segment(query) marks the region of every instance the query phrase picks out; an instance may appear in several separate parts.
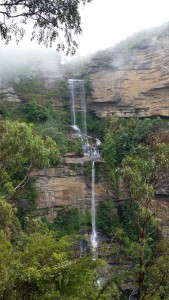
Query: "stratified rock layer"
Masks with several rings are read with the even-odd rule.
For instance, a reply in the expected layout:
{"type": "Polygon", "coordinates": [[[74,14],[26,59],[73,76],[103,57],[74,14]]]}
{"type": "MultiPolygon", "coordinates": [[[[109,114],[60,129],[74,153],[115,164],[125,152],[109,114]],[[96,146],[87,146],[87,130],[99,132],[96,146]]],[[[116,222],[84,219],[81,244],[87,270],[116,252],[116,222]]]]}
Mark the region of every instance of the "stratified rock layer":
{"type": "MultiPolygon", "coordinates": [[[[83,157],[80,163],[79,159],[74,158],[74,161],[68,164],[60,165],[55,168],[51,168],[40,170],[35,170],[30,174],[36,178],[36,184],[38,192],[38,195],[36,203],[36,214],[42,215],[45,209],[45,215],[48,215],[49,219],[53,219],[58,213],[54,210],[60,207],[66,206],[75,207],[81,209],[86,208],[90,208],[91,204],[91,183],[85,176],[84,172],[83,157]]],[[[106,182],[100,181],[95,185],[96,202],[105,200],[110,198],[110,192],[106,187],[106,182]]]]}
{"type": "Polygon", "coordinates": [[[169,116],[169,30],[168,27],[166,29],[161,31],[161,33],[151,38],[142,41],[129,48],[123,49],[118,47],[113,50],[108,60],[102,64],[99,58],[94,58],[89,68],[89,73],[93,88],[91,96],[88,100],[88,107],[93,108],[99,117],[103,117],[109,114],[114,114],[120,117],[127,117],[134,116],[144,117],[160,115],[161,116],[169,116]]]}

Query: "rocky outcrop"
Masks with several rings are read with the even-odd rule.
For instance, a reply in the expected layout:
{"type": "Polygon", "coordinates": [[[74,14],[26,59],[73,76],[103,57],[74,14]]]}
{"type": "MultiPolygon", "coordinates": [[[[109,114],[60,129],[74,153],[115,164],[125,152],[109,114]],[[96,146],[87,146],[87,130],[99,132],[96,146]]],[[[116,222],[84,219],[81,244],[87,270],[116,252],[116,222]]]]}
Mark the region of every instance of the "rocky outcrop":
{"type": "MultiPolygon", "coordinates": [[[[45,216],[51,221],[57,217],[58,208],[66,206],[77,208],[81,210],[91,209],[91,199],[92,195],[91,184],[91,179],[87,178],[85,174],[85,163],[89,162],[90,160],[86,158],[67,158],[65,163],[54,168],[50,168],[41,170],[32,170],[31,176],[35,176],[38,195],[36,202],[36,209],[33,213],[34,216],[45,216]]],[[[156,190],[154,200],[152,200],[152,210],[158,218],[163,236],[169,237],[169,196],[168,186],[169,182],[165,180],[166,181],[160,183],[156,190]]],[[[95,184],[95,190],[96,206],[101,201],[115,198],[108,182],[105,177],[106,172],[104,169],[104,178],[102,178],[95,184]]],[[[123,201],[117,202],[115,199],[115,207],[121,204],[123,201]]],[[[98,163],[103,167],[103,161],[98,159],[98,163]]]]}
{"type": "Polygon", "coordinates": [[[152,210],[157,218],[159,222],[160,228],[163,236],[169,238],[169,196],[165,194],[156,194],[154,200],[152,200],[152,210]]]}
{"type": "Polygon", "coordinates": [[[154,116],[158,115],[163,116],[169,116],[169,27],[165,27],[158,35],[154,35],[150,38],[144,39],[130,47],[123,48],[121,47],[117,47],[109,53],[109,57],[106,61],[98,57],[92,59],[89,69],[89,74],[93,89],[91,96],[88,100],[88,107],[94,109],[96,113],[99,117],[103,117],[109,114],[114,114],[120,117],[131,117],[135,116],[144,117],[154,116]]]}
{"type": "MultiPolygon", "coordinates": [[[[56,217],[58,207],[68,206],[75,207],[80,209],[87,208],[91,208],[91,182],[87,179],[85,175],[84,168],[85,168],[83,158],[75,158],[67,163],[60,165],[55,168],[51,168],[40,170],[36,170],[32,171],[31,176],[34,176],[36,179],[36,184],[38,192],[38,196],[36,202],[36,215],[43,215],[47,216],[51,220],[56,217]]],[[[106,188],[106,184],[104,180],[97,182],[95,188],[96,198],[96,202],[105,200],[110,198],[111,195],[109,190],[106,188]]]]}
{"type": "Polygon", "coordinates": [[[16,103],[20,103],[21,101],[20,97],[18,95],[15,91],[13,87],[10,83],[0,81],[0,100],[4,100],[10,102],[16,103]]]}

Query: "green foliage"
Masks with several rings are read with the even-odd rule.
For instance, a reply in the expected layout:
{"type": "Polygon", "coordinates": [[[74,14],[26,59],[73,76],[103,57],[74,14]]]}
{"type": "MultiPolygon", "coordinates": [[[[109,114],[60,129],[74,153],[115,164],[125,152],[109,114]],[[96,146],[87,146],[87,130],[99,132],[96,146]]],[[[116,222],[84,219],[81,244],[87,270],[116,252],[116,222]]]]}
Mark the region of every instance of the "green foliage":
{"type": "Polygon", "coordinates": [[[24,183],[27,179],[30,171],[32,167],[42,168],[46,166],[47,167],[53,164],[57,164],[60,160],[59,150],[55,142],[49,137],[43,140],[33,131],[32,125],[24,123],[14,122],[5,121],[0,123],[0,164],[1,162],[0,183],[1,193],[11,194],[24,183]]]}
{"type": "Polygon", "coordinates": [[[105,158],[107,162],[111,169],[112,167],[112,170],[115,166],[117,162],[117,157],[119,153],[118,152],[116,148],[116,141],[114,137],[109,134],[107,134],[105,138],[104,143],[102,146],[102,154],[104,158],[105,158]]]}
{"type": "Polygon", "coordinates": [[[103,137],[103,133],[105,125],[106,120],[101,120],[96,117],[92,112],[89,112],[87,115],[87,130],[88,134],[92,135],[99,138],[100,139],[104,138],[103,137]]]}
{"type": "Polygon", "coordinates": [[[53,223],[49,224],[49,228],[55,231],[60,236],[69,235],[73,234],[78,233],[82,224],[82,216],[78,209],[74,208],[68,208],[66,207],[59,210],[58,211],[57,216],[53,223]]]}
{"type": "Polygon", "coordinates": [[[83,154],[82,143],[81,138],[78,138],[74,139],[68,139],[64,141],[65,151],[66,152],[71,152],[75,153],[76,156],[82,156],[83,154]]]}
{"type": "Polygon", "coordinates": [[[101,300],[110,299],[111,292],[107,290],[107,285],[101,292],[97,284],[97,280],[102,274],[102,268],[107,265],[101,260],[94,261],[89,257],[78,258],[74,256],[74,248],[77,240],[67,237],[56,240],[54,234],[51,232],[42,233],[38,232],[26,234],[22,233],[19,238],[17,243],[13,246],[6,238],[2,230],[0,233],[0,297],[7,300],[26,299],[38,299],[54,299],[70,300],[77,299],[88,299],[88,295],[90,294],[90,299],[95,299],[99,296],[101,300]]]}
{"type": "Polygon", "coordinates": [[[166,123],[162,120],[160,118],[152,119],[147,118],[142,120],[136,119],[120,119],[116,117],[110,117],[108,121],[106,126],[105,131],[104,141],[102,145],[102,153],[108,163],[112,168],[123,160],[124,157],[129,154],[134,155],[138,144],[142,143],[146,145],[149,136],[154,134],[161,129],[166,128],[166,123]]]}
{"type": "Polygon", "coordinates": [[[100,202],[98,207],[97,208],[97,212],[96,223],[97,229],[105,234],[110,235],[114,234],[116,229],[121,227],[120,221],[117,214],[116,210],[115,210],[113,201],[111,199],[104,202],[100,202]]]}
{"type": "MultiPolygon", "coordinates": [[[[84,217],[77,209],[71,208],[58,209],[54,224],[31,218],[31,211],[34,207],[37,194],[33,179],[26,183],[30,170],[34,167],[47,167],[60,161],[59,148],[62,153],[73,152],[77,155],[82,155],[81,139],[64,140],[64,133],[69,132],[67,127],[70,123],[70,118],[67,113],[53,107],[52,99],[66,100],[66,86],[64,81],[58,89],[45,92],[41,83],[28,77],[18,84],[18,90],[21,94],[27,93],[27,103],[16,108],[3,104],[1,112],[4,118],[10,119],[32,121],[34,125],[23,123],[7,121],[0,123],[0,183],[1,193],[8,197],[12,196],[17,203],[17,211],[3,199],[0,199],[0,253],[0,298],[9,300],[22,299],[60,299],[67,300],[90,299],[120,299],[120,289],[126,290],[128,280],[138,289],[138,299],[165,299],[169,289],[168,284],[168,249],[165,243],[158,234],[158,223],[152,211],[152,199],[154,195],[155,182],[157,178],[164,178],[169,166],[168,123],[160,118],[139,120],[140,119],[120,119],[113,117],[101,121],[91,114],[87,116],[88,132],[104,141],[101,146],[103,156],[107,162],[107,166],[96,163],[96,182],[103,176],[105,180],[107,169],[111,170],[111,179],[118,192],[117,199],[126,199],[124,203],[118,208],[119,218],[115,211],[112,200],[99,203],[97,210],[97,229],[113,238],[112,243],[105,246],[101,254],[99,245],[99,256],[116,263],[110,269],[106,264],[98,260],[94,261],[89,257],[77,258],[75,251],[77,240],[72,238],[73,235],[83,231],[85,224],[84,217]],[[24,183],[24,189],[17,194],[13,192],[24,183]],[[97,280],[103,277],[103,281],[99,287],[97,280]],[[20,221],[24,231],[21,235],[20,221]],[[45,96],[49,103],[44,102],[45,96]],[[42,96],[42,102],[38,99],[42,96]]],[[[87,179],[91,182],[91,163],[86,163],[84,167],[87,179]]],[[[86,76],[86,85],[90,94],[92,87],[90,82],[86,76]]],[[[90,217],[86,223],[90,226],[90,217]]]]}
{"type": "MultiPolygon", "coordinates": [[[[37,73],[33,72],[28,65],[27,69],[24,69],[17,74],[17,80],[13,84],[15,90],[19,96],[24,101],[20,103],[19,107],[20,113],[26,116],[28,113],[27,119],[34,122],[34,121],[38,122],[36,115],[38,115],[38,108],[42,114],[42,115],[46,115],[50,117],[54,115],[56,110],[55,106],[59,103],[62,105],[66,105],[69,99],[68,100],[67,84],[67,80],[60,80],[57,84],[57,86],[49,89],[45,87],[45,83],[42,75],[37,73]],[[34,115],[33,120],[31,120],[31,111],[34,115]]],[[[41,118],[38,120],[41,121],[41,118]]],[[[60,111],[62,114],[64,113],[60,111]]]]}
{"type": "Polygon", "coordinates": [[[45,139],[48,137],[49,137],[56,142],[59,149],[60,153],[62,157],[64,156],[65,152],[68,152],[67,147],[67,141],[64,136],[64,129],[53,120],[54,121],[51,121],[47,122],[42,125],[38,125],[36,126],[36,130],[43,139],[45,139]]]}
{"type": "Polygon", "coordinates": [[[27,95],[33,96],[34,95],[37,93],[40,94],[44,92],[44,84],[43,79],[40,78],[39,74],[37,74],[33,73],[29,68],[25,70],[22,70],[18,75],[18,80],[14,83],[14,87],[16,91],[20,96],[22,98],[26,100],[28,100],[27,95]]]}
{"type": "MultiPolygon", "coordinates": [[[[150,266],[155,268],[158,261],[158,257],[154,251],[158,251],[158,245],[159,241],[158,228],[159,224],[152,210],[155,184],[157,176],[162,176],[163,172],[167,170],[169,166],[169,151],[168,144],[160,143],[162,144],[154,144],[153,147],[139,144],[135,149],[135,155],[126,156],[122,161],[120,165],[115,171],[116,175],[116,179],[115,183],[118,185],[119,191],[119,197],[126,199],[125,207],[122,207],[121,212],[121,216],[124,228],[129,238],[129,254],[133,265],[130,274],[137,287],[137,300],[143,299],[146,294],[146,296],[150,293],[149,284],[147,287],[147,273],[151,277],[149,270],[150,266]]],[[[156,295],[157,290],[153,289],[151,290],[152,295],[156,295]]],[[[161,285],[160,281],[157,282],[161,285]]]]}
{"type": "MultiPolygon", "coordinates": [[[[79,79],[83,79],[83,78],[88,81],[89,80],[88,73],[88,66],[90,62],[90,55],[86,55],[88,56],[79,57],[75,57],[71,60],[66,63],[65,64],[64,66],[66,78],[68,79],[73,78],[79,79]]],[[[91,90],[91,83],[88,87],[88,84],[90,82],[87,82],[86,86],[88,90],[89,86],[89,91],[91,90]]],[[[87,90],[87,95],[88,93],[88,91],[87,90]]]]}
{"type": "Polygon", "coordinates": [[[64,137],[64,134],[70,132],[70,112],[62,108],[64,107],[59,108],[55,106],[55,102],[60,103],[64,106],[66,103],[68,94],[67,91],[67,81],[61,81],[55,89],[48,90],[44,88],[44,83],[40,76],[32,73],[29,69],[25,70],[18,75],[18,81],[14,85],[15,88],[21,99],[26,100],[18,104],[4,101],[1,104],[1,114],[4,119],[16,121],[21,122],[30,122],[34,124],[33,128],[36,130],[43,139],[50,137],[56,142],[60,150],[63,155],[67,150],[65,149],[69,146],[64,137]]]}
{"type": "Polygon", "coordinates": [[[161,31],[168,27],[168,23],[165,23],[163,26],[155,27],[152,28],[147,30],[143,30],[137,33],[135,33],[130,37],[129,37],[123,41],[122,41],[116,45],[113,49],[129,49],[140,46],[139,45],[139,44],[143,43],[147,45],[149,44],[152,38],[158,36],[158,33],[159,35],[161,31]]]}
{"type": "Polygon", "coordinates": [[[5,101],[1,102],[1,114],[4,119],[7,119],[14,120],[18,119],[19,109],[17,105],[16,106],[16,102],[15,104],[7,102],[8,101],[5,101]]]}
{"type": "Polygon", "coordinates": [[[49,118],[52,108],[48,105],[44,105],[38,104],[38,103],[34,101],[33,101],[28,102],[28,103],[21,107],[21,113],[25,115],[28,122],[40,122],[45,121],[49,118]]]}
{"type": "MultiPolygon", "coordinates": [[[[61,110],[56,108],[52,108],[52,110],[49,110],[50,112],[49,116],[46,122],[36,123],[34,127],[41,137],[44,139],[48,137],[52,138],[57,144],[58,148],[60,149],[60,153],[63,155],[64,153],[69,151],[70,150],[66,150],[69,146],[69,141],[65,139],[65,134],[69,133],[70,129],[70,115],[68,111],[61,110]]],[[[79,143],[79,139],[78,141],[72,141],[72,143],[79,143]]]]}
{"type": "Polygon", "coordinates": [[[93,89],[92,86],[92,82],[88,76],[86,76],[82,79],[84,80],[85,94],[86,98],[87,97],[91,96],[91,93],[93,89]]]}
{"type": "Polygon", "coordinates": [[[14,253],[12,244],[10,242],[7,238],[6,235],[3,230],[0,230],[0,298],[3,299],[7,299],[12,300],[12,295],[10,295],[14,283],[14,279],[15,275],[14,276],[16,265],[16,258],[14,253]]]}
{"type": "Polygon", "coordinates": [[[132,240],[138,240],[137,230],[135,226],[134,218],[135,218],[138,211],[138,204],[135,202],[129,200],[125,200],[125,202],[121,205],[118,208],[118,214],[123,227],[126,235],[132,240]]]}
{"type": "Polygon", "coordinates": [[[16,208],[12,207],[12,205],[8,203],[1,197],[0,200],[0,230],[3,230],[4,232],[11,241],[13,241],[18,238],[17,237],[21,229],[20,227],[20,223],[15,214],[16,212],[16,208]]]}
{"type": "Polygon", "coordinates": [[[20,191],[16,194],[15,195],[15,204],[17,208],[17,216],[22,226],[22,228],[25,228],[25,223],[28,215],[31,214],[32,211],[36,209],[36,201],[38,194],[37,188],[36,186],[36,182],[34,177],[30,177],[28,181],[20,191]]]}
{"type": "MultiPolygon", "coordinates": [[[[98,183],[102,180],[105,181],[105,189],[106,187],[106,183],[108,186],[110,179],[109,181],[109,177],[107,177],[107,171],[105,167],[104,172],[103,171],[103,165],[99,162],[95,161],[95,181],[96,185],[98,183]]],[[[91,184],[92,178],[92,166],[91,161],[86,161],[83,167],[83,169],[86,181],[90,187],[91,184]]]]}
{"type": "Polygon", "coordinates": [[[112,52],[111,47],[110,49],[100,50],[93,55],[91,59],[90,66],[92,67],[96,67],[96,68],[100,66],[105,67],[103,66],[107,67],[106,66],[110,61],[112,56],[112,52]]]}
{"type": "Polygon", "coordinates": [[[69,99],[68,100],[67,85],[67,80],[62,80],[56,90],[51,91],[50,93],[51,93],[50,97],[60,99],[58,100],[62,100],[62,102],[66,104],[66,103],[69,99]]]}
{"type": "Polygon", "coordinates": [[[152,134],[158,131],[159,128],[163,128],[164,124],[165,125],[161,118],[159,117],[152,119],[146,118],[143,120],[138,120],[134,129],[133,136],[133,142],[136,143],[142,143],[146,142],[146,140],[149,134],[152,134]]]}
{"type": "Polygon", "coordinates": [[[168,291],[169,284],[167,283],[168,277],[166,274],[168,266],[168,257],[163,254],[168,252],[168,241],[162,240],[163,241],[155,240],[153,244],[150,242],[152,238],[148,237],[141,242],[140,240],[135,241],[126,236],[126,234],[123,229],[117,229],[112,239],[112,243],[104,245],[103,251],[104,251],[102,255],[106,255],[107,259],[111,262],[112,267],[111,274],[116,273],[115,279],[113,278],[114,281],[119,280],[120,286],[122,289],[122,294],[120,299],[128,299],[134,289],[136,294],[135,298],[138,300],[145,299],[162,299],[163,297],[167,300],[164,295],[169,295],[163,291],[168,291]],[[162,272],[162,268],[164,268],[165,279],[162,280],[163,277],[162,272]],[[132,284],[132,289],[129,288],[129,282],[133,283],[132,284]],[[126,298],[127,291],[129,292],[128,297],[126,298]],[[158,298],[160,294],[162,298],[158,298]],[[152,270],[155,272],[152,274],[152,270]]]}

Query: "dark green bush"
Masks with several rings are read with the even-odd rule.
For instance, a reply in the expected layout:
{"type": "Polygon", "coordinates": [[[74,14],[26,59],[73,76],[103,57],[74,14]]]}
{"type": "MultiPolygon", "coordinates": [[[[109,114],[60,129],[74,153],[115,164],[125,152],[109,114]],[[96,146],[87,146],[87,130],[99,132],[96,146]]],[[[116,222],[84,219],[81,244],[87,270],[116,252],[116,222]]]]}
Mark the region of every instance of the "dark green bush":
{"type": "Polygon", "coordinates": [[[56,218],[52,224],[48,224],[49,228],[57,232],[58,236],[71,235],[69,234],[79,233],[81,225],[81,216],[77,208],[68,208],[66,207],[59,210],[56,218]]]}
{"type": "Polygon", "coordinates": [[[21,111],[25,116],[28,122],[39,122],[46,121],[48,118],[50,114],[52,109],[51,107],[47,105],[43,105],[39,104],[38,103],[34,101],[33,101],[28,102],[28,103],[21,107],[21,111]]]}
{"type": "Polygon", "coordinates": [[[97,209],[97,213],[96,222],[97,230],[100,231],[105,234],[110,235],[114,233],[116,229],[121,227],[120,221],[116,211],[114,207],[114,204],[112,199],[102,202],[100,202],[99,205],[97,209]]]}

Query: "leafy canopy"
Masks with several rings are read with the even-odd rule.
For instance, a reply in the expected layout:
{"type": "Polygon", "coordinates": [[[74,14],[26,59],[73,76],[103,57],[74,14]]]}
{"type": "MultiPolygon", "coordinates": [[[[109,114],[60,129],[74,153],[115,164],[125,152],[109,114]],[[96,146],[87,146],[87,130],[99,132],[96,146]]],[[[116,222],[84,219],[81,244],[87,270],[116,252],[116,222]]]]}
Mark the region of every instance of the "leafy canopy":
{"type": "Polygon", "coordinates": [[[59,150],[56,144],[52,139],[48,137],[43,141],[40,136],[34,132],[31,124],[7,121],[2,121],[0,124],[0,190],[2,194],[11,194],[22,185],[27,182],[29,174],[33,167],[41,168],[48,167],[52,164],[56,164],[60,161],[60,157],[59,150]]]}
{"type": "Polygon", "coordinates": [[[32,29],[31,40],[37,39],[38,43],[42,43],[43,42],[45,46],[51,46],[55,41],[57,44],[57,50],[65,50],[65,44],[67,44],[67,53],[71,53],[74,54],[77,46],[73,36],[81,33],[81,26],[80,28],[81,19],[79,11],[79,3],[85,5],[93,0],[23,0],[0,0],[0,35],[7,43],[11,40],[14,35],[17,43],[25,34],[24,24],[28,24],[28,25],[32,24],[32,29]]]}

